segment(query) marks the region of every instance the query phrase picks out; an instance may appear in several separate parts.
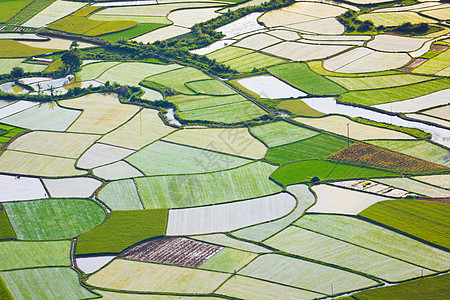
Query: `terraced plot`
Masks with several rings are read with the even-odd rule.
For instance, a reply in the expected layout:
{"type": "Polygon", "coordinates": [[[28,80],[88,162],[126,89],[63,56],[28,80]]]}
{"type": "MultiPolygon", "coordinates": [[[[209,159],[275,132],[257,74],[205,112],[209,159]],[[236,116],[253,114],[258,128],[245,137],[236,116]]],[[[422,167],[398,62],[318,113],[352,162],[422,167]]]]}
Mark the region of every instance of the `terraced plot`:
{"type": "Polygon", "coordinates": [[[186,86],[194,91],[199,94],[216,95],[231,95],[236,93],[235,91],[225,85],[221,83],[217,80],[201,80],[199,81],[194,81],[186,83],[186,86]]]}
{"type": "Polygon", "coordinates": [[[187,87],[185,83],[196,80],[207,80],[211,78],[206,74],[196,69],[188,67],[185,67],[156,75],[146,78],[146,80],[155,82],[169,87],[175,90],[185,94],[194,94],[195,92],[187,87]]]}
{"type": "Polygon", "coordinates": [[[280,145],[287,144],[312,137],[317,135],[320,133],[315,131],[286,122],[277,122],[250,128],[250,132],[257,137],[262,141],[269,147],[275,147],[280,145]]]}
{"type": "Polygon", "coordinates": [[[381,12],[377,13],[373,13],[363,14],[357,17],[362,21],[369,20],[373,22],[376,27],[381,25],[388,26],[398,26],[404,23],[409,22],[412,24],[425,23],[433,23],[436,21],[419,15],[415,12],[381,12]]]}
{"type": "Polygon", "coordinates": [[[185,111],[198,109],[217,106],[233,103],[239,102],[246,101],[246,98],[241,95],[218,96],[200,95],[181,95],[181,94],[166,98],[166,100],[176,104],[176,105],[180,111],[185,111]]]}
{"type": "Polygon", "coordinates": [[[0,123],[0,143],[6,143],[8,142],[17,135],[22,133],[26,131],[26,129],[18,127],[8,125],[0,123]]]}
{"type": "Polygon", "coordinates": [[[215,271],[226,272],[230,273],[245,266],[246,265],[257,256],[257,254],[243,251],[229,248],[223,248],[212,256],[208,260],[201,264],[200,268],[202,269],[215,271]]]}
{"type": "Polygon", "coordinates": [[[86,5],[84,3],[76,2],[70,2],[58,0],[53,3],[40,12],[35,16],[22,25],[22,26],[39,28],[47,25],[59,19],[64,17],[81,8],[86,5]]]}
{"type": "Polygon", "coordinates": [[[58,49],[54,49],[38,48],[25,45],[18,41],[12,40],[0,40],[0,58],[13,58],[24,57],[35,56],[53,52],[58,51],[58,49]]]}
{"type": "Polygon", "coordinates": [[[428,60],[426,62],[422,64],[418,67],[414,69],[414,72],[417,73],[433,74],[445,76],[449,74],[449,71],[446,69],[449,67],[450,51],[448,50],[447,50],[428,60]]]}
{"type": "Polygon", "coordinates": [[[415,83],[431,80],[436,78],[431,77],[414,75],[410,74],[403,74],[399,75],[376,76],[364,77],[353,77],[349,78],[343,77],[326,77],[335,82],[349,90],[358,90],[377,89],[414,84],[415,83]]]}
{"type": "Polygon", "coordinates": [[[18,59],[12,58],[14,59],[0,59],[0,74],[6,74],[11,72],[14,67],[19,67],[23,68],[25,72],[39,72],[45,70],[47,66],[46,65],[34,64],[23,63],[23,59],[18,59]]]}

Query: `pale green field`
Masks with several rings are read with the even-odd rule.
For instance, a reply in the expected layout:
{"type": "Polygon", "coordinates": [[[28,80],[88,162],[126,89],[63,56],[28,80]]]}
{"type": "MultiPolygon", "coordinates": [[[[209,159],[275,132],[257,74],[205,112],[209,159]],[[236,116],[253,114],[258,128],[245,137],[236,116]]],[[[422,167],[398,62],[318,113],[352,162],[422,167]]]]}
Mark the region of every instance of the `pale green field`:
{"type": "Polygon", "coordinates": [[[0,74],[9,74],[14,67],[19,67],[23,68],[25,72],[40,72],[44,70],[48,67],[48,65],[42,64],[37,64],[21,63],[25,60],[23,58],[20,58],[16,59],[0,59],[0,74]]]}
{"type": "Polygon", "coordinates": [[[236,47],[231,46],[216,51],[211,53],[206,56],[211,59],[215,59],[220,62],[224,62],[232,59],[240,57],[247,54],[253,53],[254,51],[247,49],[236,47]]]}
{"type": "Polygon", "coordinates": [[[400,75],[372,76],[368,77],[326,77],[329,79],[344,87],[349,90],[354,90],[377,89],[412,84],[429,80],[433,79],[432,77],[416,75],[408,74],[402,74],[400,75]]]}
{"type": "Polygon", "coordinates": [[[447,50],[430,59],[416,68],[414,70],[415,73],[418,73],[433,74],[442,70],[446,68],[450,65],[450,50],[447,50]]]}
{"type": "Polygon", "coordinates": [[[450,191],[442,188],[436,187],[408,178],[380,178],[374,180],[376,181],[402,189],[425,196],[437,198],[443,198],[450,197],[450,191]]]}
{"type": "Polygon", "coordinates": [[[147,176],[157,175],[190,174],[218,171],[234,168],[252,162],[252,160],[227,155],[219,153],[161,141],[157,141],[133,154],[127,158],[125,160],[133,165],[143,172],[147,176]]]}
{"type": "Polygon", "coordinates": [[[0,270],[4,270],[50,266],[70,266],[70,255],[71,243],[68,239],[64,241],[51,241],[39,242],[35,241],[31,242],[15,241],[6,241],[0,242],[0,270]]]}
{"type": "Polygon", "coordinates": [[[335,268],[330,267],[315,263],[280,255],[272,254],[266,254],[260,256],[237,274],[245,275],[282,284],[305,289],[311,291],[328,295],[337,294],[345,292],[369,287],[377,285],[377,282],[368,278],[335,268]],[[331,291],[331,284],[333,288],[333,294],[331,291]]]}
{"type": "Polygon", "coordinates": [[[189,67],[182,68],[159,74],[152,76],[146,78],[146,80],[155,82],[164,85],[182,93],[187,94],[194,94],[195,92],[190,89],[186,87],[186,82],[197,80],[204,80],[211,79],[208,75],[196,69],[189,67]]]}
{"type": "Polygon", "coordinates": [[[207,234],[209,235],[192,236],[191,238],[206,242],[224,246],[232,248],[249,252],[260,253],[267,253],[271,251],[263,247],[236,239],[230,237],[224,234],[207,234]]]}
{"type": "Polygon", "coordinates": [[[416,265],[436,271],[443,271],[449,269],[450,253],[432,247],[379,226],[348,216],[313,214],[315,215],[306,215],[294,224],[304,228],[331,237],[363,247],[416,265]]]}
{"type": "Polygon", "coordinates": [[[257,254],[228,248],[224,248],[215,254],[199,267],[202,269],[223,272],[232,273],[236,270],[240,269],[246,265],[257,256],[257,254]]]}
{"type": "Polygon", "coordinates": [[[186,86],[198,93],[200,94],[215,95],[229,95],[236,94],[236,92],[235,91],[219,81],[214,79],[210,80],[206,80],[194,81],[186,83],[186,86]]]}
{"type": "Polygon", "coordinates": [[[75,237],[82,233],[91,229],[103,222],[106,216],[106,213],[101,206],[92,200],[84,199],[46,199],[20,202],[8,202],[3,204],[13,227],[17,235],[18,239],[29,240],[50,240],[67,239],[75,237]]]}
{"type": "Polygon", "coordinates": [[[370,13],[359,15],[358,19],[362,21],[369,20],[373,22],[376,27],[381,25],[388,26],[398,26],[404,23],[409,22],[412,24],[416,24],[424,22],[425,23],[436,23],[436,21],[419,15],[415,12],[410,12],[390,12],[370,13]]]}
{"type": "Polygon", "coordinates": [[[395,282],[402,281],[421,276],[423,269],[425,275],[433,274],[434,272],[422,268],[361,247],[348,243],[298,227],[291,226],[267,240],[263,243],[285,252],[337,265],[377,277],[390,282],[395,282]]]}
{"type": "Polygon", "coordinates": [[[180,111],[184,111],[197,109],[215,106],[233,103],[244,101],[246,101],[246,98],[240,95],[218,96],[196,95],[178,95],[165,99],[177,105],[180,111]]]}
{"type": "Polygon", "coordinates": [[[249,54],[232,59],[223,63],[240,72],[251,72],[255,68],[263,68],[274,65],[284,63],[287,61],[285,60],[256,52],[249,54]]]}
{"type": "Polygon", "coordinates": [[[98,167],[93,170],[94,175],[95,175],[106,180],[114,180],[130,178],[144,176],[141,172],[126,162],[121,160],[110,164],[98,167]]]}
{"type": "Polygon", "coordinates": [[[129,21],[134,21],[140,23],[151,23],[166,24],[168,25],[172,23],[171,21],[167,19],[167,17],[155,16],[151,16],[129,15],[111,15],[99,14],[97,13],[90,16],[89,15],[89,19],[93,20],[106,21],[122,21],[120,20],[129,21]]]}
{"type": "Polygon", "coordinates": [[[134,181],[131,178],[126,180],[115,181],[110,183],[98,193],[98,198],[108,206],[112,210],[134,210],[143,209],[143,206],[140,200],[134,181]]]}
{"type": "MultiPolygon", "coordinates": [[[[206,174],[192,175],[170,176],[164,176],[140,178],[135,179],[142,201],[146,209],[157,208],[170,208],[196,206],[209,204],[222,203],[245,199],[254,198],[276,193],[280,191],[281,187],[269,180],[269,175],[277,168],[268,164],[257,162],[231,170],[206,174]]],[[[104,188],[109,190],[109,184],[104,188]]]]}
{"type": "Polygon", "coordinates": [[[115,66],[120,64],[120,62],[100,62],[96,63],[92,63],[82,66],[82,70],[76,74],[77,79],[80,81],[84,81],[98,78],[101,75],[109,69],[115,66]]]}
{"type": "Polygon", "coordinates": [[[44,268],[28,269],[0,272],[0,276],[5,282],[8,288],[16,300],[29,299],[88,299],[97,297],[98,296],[80,285],[78,275],[75,271],[67,267],[53,267],[51,268],[44,268]]]}
{"type": "Polygon", "coordinates": [[[287,122],[280,121],[277,122],[250,128],[250,132],[261,140],[269,147],[273,147],[294,142],[308,138],[320,133],[303,127],[297,126],[287,122]]]}

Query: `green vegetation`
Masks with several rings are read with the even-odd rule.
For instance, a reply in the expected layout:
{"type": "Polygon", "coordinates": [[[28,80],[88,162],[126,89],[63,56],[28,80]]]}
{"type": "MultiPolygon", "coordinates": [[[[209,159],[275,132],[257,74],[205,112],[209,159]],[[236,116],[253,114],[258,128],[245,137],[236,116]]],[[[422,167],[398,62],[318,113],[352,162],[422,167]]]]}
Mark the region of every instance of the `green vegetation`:
{"type": "Polygon", "coordinates": [[[108,41],[115,42],[119,41],[123,39],[131,39],[162,27],[167,26],[167,24],[155,23],[140,23],[140,24],[129,29],[119,32],[107,34],[100,36],[99,38],[103,39],[108,41]]]}
{"type": "Polygon", "coordinates": [[[11,139],[17,135],[27,130],[27,129],[12,126],[1,123],[0,124],[0,144],[5,143],[6,143],[11,139]]]}
{"type": "Polygon", "coordinates": [[[257,52],[252,53],[248,54],[223,62],[226,65],[239,72],[248,72],[257,71],[265,68],[269,66],[280,64],[286,62],[285,60],[257,52]]]}
{"type": "Polygon", "coordinates": [[[420,139],[429,139],[431,138],[431,134],[415,128],[405,127],[395,125],[371,120],[360,117],[356,117],[351,119],[355,121],[362,124],[365,124],[378,127],[385,128],[401,132],[411,135],[413,137],[420,139]]]}
{"type": "Polygon", "coordinates": [[[439,54],[425,62],[416,68],[414,70],[415,73],[418,73],[433,74],[448,67],[449,66],[448,62],[450,59],[450,50],[447,49],[447,50],[439,54]]]}
{"type": "Polygon", "coordinates": [[[393,228],[400,231],[445,248],[450,250],[450,237],[446,234],[442,234],[448,231],[448,221],[450,217],[450,205],[443,203],[415,200],[390,200],[379,202],[366,209],[359,214],[361,216],[393,228]]]}
{"type": "MultiPolygon", "coordinates": [[[[32,1],[27,1],[31,3],[26,6],[10,19],[9,19],[7,24],[15,24],[13,25],[8,25],[4,28],[7,30],[15,30],[16,26],[24,23],[29,20],[53,3],[56,0],[36,0],[32,1]]],[[[20,0],[15,0],[11,1],[7,0],[2,0],[0,3],[2,6],[4,2],[8,8],[2,7],[0,11],[4,11],[9,9],[10,7],[14,7],[19,2],[24,2],[20,0]]]]}
{"type": "Polygon", "coordinates": [[[41,268],[17,270],[0,272],[0,274],[15,299],[52,299],[80,299],[97,298],[97,295],[80,285],[78,275],[75,271],[68,267],[54,267],[50,268],[41,268]]]}
{"type": "Polygon", "coordinates": [[[346,92],[344,88],[330,80],[316,73],[309,68],[307,64],[303,63],[291,63],[289,64],[285,64],[268,68],[268,71],[273,75],[308,93],[315,95],[336,95],[346,92]]]}
{"type": "Polygon", "coordinates": [[[436,299],[446,299],[450,290],[450,274],[436,276],[417,279],[392,286],[383,287],[375,289],[360,292],[353,294],[351,299],[364,300],[377,300],[381,299],[400,300],[409,299],[413,300],[436,299]]]}
{"type": "Polygon", "coordinates": [[[317,176],[320,180],[327,181],[340,180],[356,178],[388,177],[393,176],[398,176],[397,173],[376,169],[356,166],[338,162],[318,160],[309,160],[305,161],[300,161],[284,165],[277,169],[271,176],[272,179],[284,185],[289,185],[304,182],[309,182],[313,177],[317,176]]]}
{"type": "Polygon", "coordinates": [[[0,22],[4,23],[5,22],[6,22],[13,17],[34,0],[3,0],[1,1],[0,2],[0,12],[1,10],[0,18],[0,22]]]}
{"type": "Polygon", "coordinates": [[[237,58],[254,52],[254,51],[247,49],[238,47],[230,46],[218,50],[206,55],[209,59],[214,59],[220,62],[223,62],[237,58]]]}
{"type": "Polygon", "coordinates": [[[157,83],[168,87],[182,93],[189,94],[195,93],[190,89],[185,86],[186,82],[197,80],[203,80],[210,79],[210,77],[201,71],[194,68],[189,67],[185,67],[166,72],[151,76],[145,79],[148,81],[152,81],[157,83]]]}
{"type": "Polygon", "coordinates": [[[104,219],[106,214],[102,207],[94,201],[86,199],[47,199],[43,200],[12,202],[7,202],[3,204],[13,227],[19,239],[30,240],[47,240],[66,239],[74,237],[100,224],[104,219]]]}
{"type": "MultiPolygon", "coordinates": [[[[300,116],[316,117],[320,117],[324,115],[324,114],[318,111],[313,109],[301,100],[299,99],[289,99],[291,100],[287,100],[280,102],[278,102],[275,108],[278,109],[288,111],[295,115],[300,116]]],[[[260,103],[263,104],[264,106],[264,103],[260,103]]]]}
{"type": "Polygon", "coordinates": [[[39,55],[52,52],[61,51],[57,49],[51,49],[37,48],[26,45],[14,40],[8,40],[0,40],[0,57],[26,57],[39,55]]]}
{"type": "Polygon", "coordinates": [[[210,258],[200,266],[201,269],[232,273],[235,270],[239,270],[247,264],[258,255],[256,254],[239,250],[228,248],[224,248],[210,258]]]}
{"type": "Polygon", "coordinates": [[[293,143],[275,147],[269,148],[265,158],[270,161],[282,164],[299,160],[310,159],[317,159],[324,158],[331,154],[341,150],[347,147],[347,140],[339,137],[324,133],[322,133],[312,137],[293,143]]]}
{"type": "Polygon", "coordinates": [[[392,87],[397,86],[408,85],[429,80],[436,79],[436,77],[423,76],[419,75],[407,74],[400,74],[396,75],[373,76],[359,77],[326,77],[349,90],[355,90],[378,89],[392,87]]]}
{"type": "Polygon", "coordinates": [[[14,298],[8,289],[0,274],[0,298],[6,300],[14,300],[14,298]]]}
{"type": "Polygon", "coordinates": [[[178,107],[180,111],[184,111],[197,109],[215,106],[245,101],[247,100],[243,96],[236,94],[237,95],[223,96],[196,95],[175,95],[165,99],[174,104],[178,107]]]}
{"type": "Polygon", "coordinates": [[[224,84],[217,80],[213,79],[209,80],[206,80],[194,81],[186,83],[186,86],[198,93],[200,94],[215,95],[229,95],[236,94],[236,92],[224,84]]]}
{"type": "Polygon", "coordinates": [[[298,126],[284,121],[276,122],[250,128],[250,132],[256,137],[262,141],[269,147],[274,147],[295,142],[306,139],[319,134],[319,132],[304,127],[298,126]]]}
{"type": "Polygon", "coordinates": [[[168,213],[168,209],[154,209],[150,210],[118,211],[112,211],[105,223],[95,228],[78,236],[75,255],[92,254],[114,254],[119,253],[130,246],[143,240],[154,237],[164,235],[166,227],[168,213]]]}
{"type": "Polygon", "coordinates": [[[415,98],[445,89],[450,88],[450,79],[439,79],[415,84],[398,87],[381,89],[362,91],[358,91],[348,92],[340,96],[338,100],[349,103],[359,104],[368,106],[385,103],[395,102],[403,100],[415,98]]]}
{"type": "Polygon", "coordinates": [[[0,211],[0,240],[7,240],[14,239],[16,236],[13,228],[11,224],[5,211],[0,211]]]}

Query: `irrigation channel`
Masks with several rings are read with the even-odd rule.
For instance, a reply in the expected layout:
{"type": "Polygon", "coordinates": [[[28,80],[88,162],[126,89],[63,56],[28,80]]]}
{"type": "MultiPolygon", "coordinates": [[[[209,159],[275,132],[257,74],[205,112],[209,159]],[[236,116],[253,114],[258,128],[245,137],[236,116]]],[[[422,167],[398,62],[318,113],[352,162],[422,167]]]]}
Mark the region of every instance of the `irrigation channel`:
{"type": "Polygon", "coordinates": [[[450,130],[442,127],[434,126],[425,123],[418,120],[406,120],[394,114],[384,113],[380,111],[377,111],[360,107],[356,107],[348,104],[338,103],[335,99],[330,97],[331,98],[305,98],[301,100],[307,104],[307,105],[316,110],[326,114],[336,114],[345,115],[351,117],[361,117],[375,121],[391,124],[404,127],[408,127],[420,129],[433,135],[431,140],[450,149],[450,130]]]}

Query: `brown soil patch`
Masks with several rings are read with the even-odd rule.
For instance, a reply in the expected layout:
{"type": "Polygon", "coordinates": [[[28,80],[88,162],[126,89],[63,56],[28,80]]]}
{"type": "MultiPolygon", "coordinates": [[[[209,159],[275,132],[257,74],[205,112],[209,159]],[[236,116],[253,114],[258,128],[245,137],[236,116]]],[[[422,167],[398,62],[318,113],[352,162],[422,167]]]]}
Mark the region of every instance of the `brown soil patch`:
{"type": "Polygon", "coordinates": [[[401,71],[408,72],[417,67],[429,59],[423,58],[416,58],[416,59],[412,61],[412,62],[405,66],[400,69],[401,71]]]}
{"type": "Polygon", "coordinates": [[[432,47],[431,51],[442,51],[447,49],[449,47],[446,45],[434,44],[432,47]]]}
{"type": "Polygon", "coordinates": [[[414,198],[417,200],[428,201],[433,202],[437,202],[441,203],[450,204],[450,197],[445,197],[447,198],[414,198]]]}
{"type": "Polygon", "coordinates": [[[150,262],[161,263],[189,267],[198,267],[223,248],[223,247],[186,238],[170,237],[165,237],[151,240],[138,245],[128,250],[118,257],[131,260],[150,262]]]}

